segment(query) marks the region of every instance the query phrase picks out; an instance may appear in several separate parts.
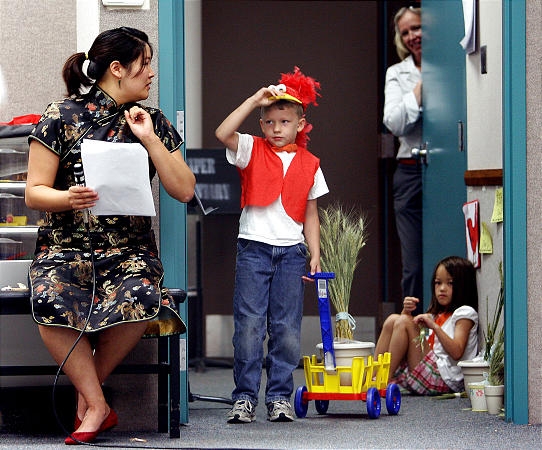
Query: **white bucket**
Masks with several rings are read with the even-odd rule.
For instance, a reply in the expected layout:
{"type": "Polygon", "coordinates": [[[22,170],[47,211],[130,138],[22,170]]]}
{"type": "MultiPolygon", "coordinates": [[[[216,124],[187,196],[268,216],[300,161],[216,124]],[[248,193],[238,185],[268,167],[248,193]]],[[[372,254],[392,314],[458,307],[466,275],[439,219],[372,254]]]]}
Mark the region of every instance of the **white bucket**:
{"type": "Polygon", "coordinates": [[[504,385],[500,385],[496,386],[486,385],[484,390],[487,408],[488,413],[496,415],[500,413],[503,406],[504,394],[504,385]]]}
{"type": "MultiPolygon", "coordinates": [[[[334,341],[333,346],[334,346],[336,366],[343,366],[352,367],[352,358],[355,357],[363,356],[365,364],[367,364],[367,356],[373,355],[375,344],[370,342],[353,341],[355,340],[342,342],[334,341]]],[[[342,386],[352,386],[352,380],[351,373],[340,373],[340,381],[342,386]]],[[[323,357],[323,344],[321,343],[316,346],[319,351],[321,357],[323,357]]]]}
{"type": "Polygon", "coordinates": [[[471,403],[472,411],[479,412],[487,412],[487,405],[486,401],[484,388],[486,384],[480,383],[468,383],[468,390],[469,396],[471,403]]]}
{"type": "Polygon", "coordinates": [[[467,360],[463,361],[459,361],[457,365],[460,367],[464,377],[464,382],[465,390],[467,390],[470,383],[480,382],[485,380],[484,374],[489,372],[489,366],[488,362],[481,360],[467,360]]]}

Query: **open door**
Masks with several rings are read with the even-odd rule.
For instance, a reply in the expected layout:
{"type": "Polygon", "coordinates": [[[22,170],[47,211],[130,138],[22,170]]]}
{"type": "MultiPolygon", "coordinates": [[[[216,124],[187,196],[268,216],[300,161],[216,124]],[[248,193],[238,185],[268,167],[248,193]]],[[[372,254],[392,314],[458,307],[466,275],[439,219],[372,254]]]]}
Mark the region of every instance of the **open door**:
{"type": "Polygon", "coordinates": [[[423,92],[423,126],[424,144],[421,150],[426,152],[424,158],[426,163],[423,167],[423,223],[424,309],[428,307],[431,297],[430,279],[435,264],[442,258],[451,255],[466,256],[466,248],[462,207],[466,200],[466,190],[464,182],[464,173],[466,169],[466,98],[465,53],[459,43],[464,35],[463,13],[461,0],[422,0],[423,47],[422,62],[423,92]]]}

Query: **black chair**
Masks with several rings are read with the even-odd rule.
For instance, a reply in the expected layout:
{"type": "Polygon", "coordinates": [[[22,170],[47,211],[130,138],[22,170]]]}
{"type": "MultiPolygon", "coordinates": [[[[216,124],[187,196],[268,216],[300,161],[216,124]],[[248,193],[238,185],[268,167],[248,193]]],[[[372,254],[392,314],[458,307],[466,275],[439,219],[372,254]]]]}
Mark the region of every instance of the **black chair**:
{"type": "MultiPolygon", "coordinates": [[[[181,412],[187,416],[188,404],[188,388],[181,389],[181,356],[179,335],[158,337],[158,362],[146,364],[120,364],[113,373],[122,374],[158,374],[158,432],[169,432],[170,438],[180,438],[181,412]],[[185,393],[181,399],[181,390],[185,393]]],[[[29,292],[18,292],[9,291],[0,293],[0,315],[25,315],[31,313],[29,297],[29,292]]],[[[49,375],[56,375],[59,366],[51,365],[28,365],[22,366],[15,365],[11,366],[0,366],[0,376],[49,375]]],[[[179,307],[182,318],[187,325],[188,316],[182,312],[186,310],[186,292],[181,289],[170,289],[170,292],[179,307]]],[[[187,376],[184,382],[187,386],[187,376]]]]}

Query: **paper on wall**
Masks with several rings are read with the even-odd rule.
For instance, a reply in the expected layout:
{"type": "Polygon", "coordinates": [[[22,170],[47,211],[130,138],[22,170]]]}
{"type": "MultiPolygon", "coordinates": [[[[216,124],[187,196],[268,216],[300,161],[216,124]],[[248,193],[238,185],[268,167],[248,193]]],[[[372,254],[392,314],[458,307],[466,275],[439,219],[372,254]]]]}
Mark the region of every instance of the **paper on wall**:
{"type": "Polygon", "coordinates": [[[503,190],[501,186],[495,190],[495,194],[494,205],[491,220],[492,223],[496,223],[503,222],[503,190]]]}
{"type": "Polygon", "coordinates": [[[99,199],[90,212],[95,215],[121,215],[152,216],[156,215],[149,177],[148,153],[140,143],[121,143],[84,139],[81,148],[81,154],[86,184],[98,192],[99,199]]]}
{"type": "Polygon", "coordinates": [[[493,242],[492,237],[487,224],[484,222],[482,222],[482,226],[480,232],[480,244],[479,248],[480,254],[493,254],[493,242]]]}
{"type": "Polygon", "coordinates": [[[475,0],[462,0],[465,35],[460,42],[460,44],[463,48],[467,54],[475,53],[476,49],[476,7],[475,0]]]}
{"type": "Polygon", "coordinates": [[[463,204],[463,211],[465,218],[466,237],[467,249],[467,257],[472,263],[475,268],[480,267],[479,246],[479,240],[480,236],[479,231],[479,200],[474,200],[463,204]]]}

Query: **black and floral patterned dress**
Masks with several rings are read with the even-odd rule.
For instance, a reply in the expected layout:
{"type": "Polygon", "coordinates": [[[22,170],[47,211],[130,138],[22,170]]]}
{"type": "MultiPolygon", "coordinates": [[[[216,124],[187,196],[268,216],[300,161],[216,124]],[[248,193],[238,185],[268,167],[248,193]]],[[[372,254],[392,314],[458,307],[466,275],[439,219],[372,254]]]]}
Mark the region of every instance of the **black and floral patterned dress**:
{"type": "MultiPolygon", "coordinates": [[[[158,253],[150,217],[134,216],[90,216],[88,233],[83,222],[81,211],[70,210],[61,212],[47,212],[44,225],[39,228],[34,260],[30,267],[32,317],[38,324],[68,327],[78,330],[93,332],[121,323],[149,320],[146,336],[165,335],[185,331],[172,297],[162,285],[163,269],[158,253]],[[94,271],[92,265],[91,250],[94,261],[94,271]],[[92,301],[92,314],[88,315],[92,301]]],[[[59,166],[54,185],[55,189],[66,190],[74,184],[74,164],[81,163],[80,146],[84,138],[113,142],[139,142],[126,122],[123,112],[135,104],[128,104],[118,107],[114,100],[95,85],[87,94],[78,98],[72,98],[50,104],[30,136],[28,141],[37,140],[60,157],[59,166]]],[[[151,115],[155,131],[169,151],[177,151],[183,140],[160,110],[141,106],[151,115]]],[[[156,170],[149,158],[149,178],[154,177],[156,170]]]]}

